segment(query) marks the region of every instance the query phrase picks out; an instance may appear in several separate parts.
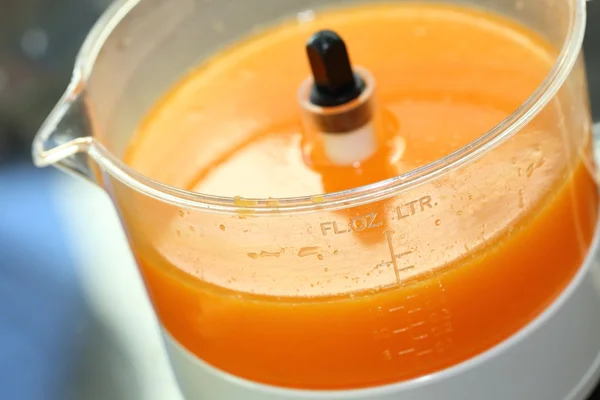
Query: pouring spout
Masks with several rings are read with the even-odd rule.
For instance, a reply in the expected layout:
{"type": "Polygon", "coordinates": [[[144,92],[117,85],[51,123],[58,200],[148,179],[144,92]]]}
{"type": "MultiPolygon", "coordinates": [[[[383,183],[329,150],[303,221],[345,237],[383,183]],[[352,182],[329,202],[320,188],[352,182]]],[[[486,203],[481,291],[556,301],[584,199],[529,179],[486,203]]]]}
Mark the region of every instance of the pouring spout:
{"type": "Polygon", "coordinates": [[[69,86],[59,101],[38,131],[32,144],[32,153],[33,163],[38,167],[54,166],[67,172],[82,176],[89,180],[96,181],[96,177],[90,164],[89,153],[94,143],[89,115],[84,103],[84,90],[83,85],[77,78],[69,86]]]}

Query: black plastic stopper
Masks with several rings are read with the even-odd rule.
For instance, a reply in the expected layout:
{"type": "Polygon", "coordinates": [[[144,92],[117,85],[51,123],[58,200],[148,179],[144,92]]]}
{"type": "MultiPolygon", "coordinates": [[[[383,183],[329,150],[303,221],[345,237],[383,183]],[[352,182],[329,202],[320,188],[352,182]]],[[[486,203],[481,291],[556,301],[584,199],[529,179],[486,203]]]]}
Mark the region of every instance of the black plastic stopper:
{"type": "Polygon", "coordinates": [[[342,105],[355,99],[365,90],[365,84],[361,77],[353,71],[345,43],[338,34],[330,30],[323,30],[314,34],[307,43],[306,49],[312,71],[314,82],[310,95],[311,103],[323,107],[332,107],[342,105]]]}

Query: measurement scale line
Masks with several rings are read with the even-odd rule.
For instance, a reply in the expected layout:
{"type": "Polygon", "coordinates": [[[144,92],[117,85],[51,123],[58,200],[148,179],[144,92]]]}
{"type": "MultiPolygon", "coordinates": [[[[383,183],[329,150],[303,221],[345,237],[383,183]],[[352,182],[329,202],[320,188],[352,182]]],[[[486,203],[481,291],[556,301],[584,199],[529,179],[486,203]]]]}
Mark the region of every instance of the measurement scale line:
{"type": "Polygon", "coordinates": [[[394,312],[403,310],[406,307],[402,306],[397,306],[399,307],[396,307],[388,309],[389,312],[394,312]]]}
{"type": "Polygon", "coordinates": [[[396,278],[398,286],[400,286],[400,275],[398,265],[393,247],[391,233],[388,229],[385,233],[385,234],[388,244],[391,260],[393,265],[396,278]]]}

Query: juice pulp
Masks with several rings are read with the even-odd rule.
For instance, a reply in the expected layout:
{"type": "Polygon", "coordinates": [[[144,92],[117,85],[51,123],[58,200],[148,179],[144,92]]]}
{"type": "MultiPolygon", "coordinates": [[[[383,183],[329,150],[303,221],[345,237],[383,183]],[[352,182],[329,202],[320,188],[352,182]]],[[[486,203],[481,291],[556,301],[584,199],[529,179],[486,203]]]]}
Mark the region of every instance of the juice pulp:
{"type": "MultiPolygon", "coordinates": [[[[493,179],[478,182],[471,206],[477,213],[467,217],[492,230],[480,243],[465,241],[464,246],[443,247],[448,236],[467,237],[472,227],[462,223],[461,210],[437,211],[422,223],[431,233],[419,245],[432,247],[431,253],[419,252],[415,272],[393,287],[366,280],[345,286],[323,272],[321,282],[285,280],[286,258],[280,254],[265,261],[280,263],[281,280],[267,286],[250,275],[260,255],[252,252],[238,261],[236,279],[220,279],[225,273],[204,263],[203,258],[165,252],[165,242],[187,241],[179,230],[147,246],[131,242],[158,317],[170,336],[202,360],[226,372],[258,382],[294,388],[325,389],[360,388],[396,382],[438,371],[466,360],[494,346],[531,322],[557,297],[575,275],[589,248],[597,219],[597,189],[581,158],[588,143],[583,139],[572,156],[566,138],[557,133],[552,110],[514,137],[485,166],[493,179]]],[[[272,197],[300,196],[328,192],[325,181],[335,178],[335,170],[310,169],[304,162],[296,91],[309,72],[303,51],[306,39],[319,28],[336,29],[347,42],[353,62],[371,71],[378,83],[378,98],[385,114],[390,153],[389,162],[400,174],[445,156],[486,132],[518,107],[543,80],[550,68],[554,51],[533,33],[499,17],[466,9],[431,5],[397,4],[341,10],[290,23],[253,38],[219,55],[184,79],[146,118],[124,157],[129,165],[154,179],[189,190],[225,196],[272,197]],[[207,134],[222,137],[224,142],[206,152],[207,134]]],[[[196,240],[211,241],[218,247],[227,227],[218,225],[195,227],[196,240]]],[[[334,250],[330,260],[320,255],[313,257],[315,267],[349,262],[334,250]]],[[[412,207],[431,208],[434,200],[423,195],[412,207]]],[[[456,187],[439,187],[439,193],[452,198],[456,187]]],[[[383,222],[384,227],[403,217],[400,207],[398,213],[383,222]]],[[[126,224],[134,210],[123,212],[126,224]]],[[[393,202],[382,207],[394,210],[393,202]]],[[[559,112],[560,104],[549,105],[559,112]]]]}

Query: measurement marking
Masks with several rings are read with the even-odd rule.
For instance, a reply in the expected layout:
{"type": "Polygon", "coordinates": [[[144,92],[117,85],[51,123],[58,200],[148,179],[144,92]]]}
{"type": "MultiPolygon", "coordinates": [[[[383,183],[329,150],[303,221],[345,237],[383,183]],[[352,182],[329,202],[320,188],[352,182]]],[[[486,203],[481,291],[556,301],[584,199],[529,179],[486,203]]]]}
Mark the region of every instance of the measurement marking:
{"type": "Polygon", "coordinates": [[[409,330],[409,328],[407,327],[405,328],[397,329],[392,331],[393,334],[397,334],[405,332],[409,330]]]}
{"type": "MultiPolygon", "coordinates": [[[[395,264],[397,259],[400,259],[405,256],[409,255],[413,253],[412,251],[409,251],[404,253],[398,254],[395,255],[396,260],[392,261],[384,261],[376,265],[376,269],[383,267],[385,268],[391,266],[395,264]]],[[[415,268],[414,264],[409,266],[398,269],[400,270],[397,271],[402,272],[407,271],[411,269],[415,268]]],[[[389,242],[388,240],[388,244],[389,246],[389,242]]]]}
{"type": "Polygon", "coordinates": [[[415,308],[417,309],[412,309],[408,311],[408,314],[411,314],[421,311],[421,308],[415,308]]]}
{"type": "Polygon", "coordinates": [[[434,352],[434,350],[432,349],[428,349],[430,350],[425,350],[418,353],[417,352],[417,356],[422,356],[430,354],[434,352]]]}
{"type": "Polygon", "coordinates": [[[398,352],[398,355],[404,355],[412,353],[416,350],[414,349],[409,349],[405,350],[398,352]]]}
{"type": "Polygon", "coordinates": [[[400,275],[398,265],[393,247],[391,233],[388,229],[385,233],[385,234],[388,244],[391,260],[393,265],[397,283],[400,287],[400,275]]]}
{"type": "Polygon", "coordinates": [[[417,336],[412,339],[414,340],[422,340],[427,338],[429,336],[426,334],[422,334],[424,335],[417,336]]]}
{"type": "Polygon", "coordinates": [[[387,311],[391,312],[400,311],[404,309],[406,307],[402,306],[398,306],[398,307],[391,308],[387,311]]]}
{"type": "Polygon", "coordinates": [[[386,361],[390,361],[392,360],[392,356],[390,350],[384,350],[382,353],[383,356],[386,361]]]}
{"type": "Polygon", "coordinates": [[[422,322],[419,322],[411,324],[411,327],[416,327],[421,326],[425,324],[425,321],[420,321],[422,322]]]}

